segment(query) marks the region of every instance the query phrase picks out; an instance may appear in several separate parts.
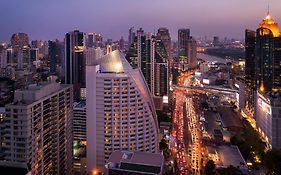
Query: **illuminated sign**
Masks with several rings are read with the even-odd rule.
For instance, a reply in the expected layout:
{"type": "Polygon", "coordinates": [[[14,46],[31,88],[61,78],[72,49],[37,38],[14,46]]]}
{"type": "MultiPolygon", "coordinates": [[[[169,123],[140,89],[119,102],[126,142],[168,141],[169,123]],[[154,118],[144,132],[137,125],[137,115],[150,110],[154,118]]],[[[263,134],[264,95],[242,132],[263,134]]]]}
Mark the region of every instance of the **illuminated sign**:
{"type": "Polygon", "coordinates": [[[163,96],[163,102],[164,104],[168,104],[168,96],[163,96]]]}
{"type": "Polygon", "coordinates": [[[208,79],[203,79],[203,84],[210,84],[210,80],[208,79]]]}
{"type": "Polygon", "coordinates": [[[270,104],[267,104],[269,103],[262,98],[265,98],[260,96],[262,95],[258,94],[259,95],[257,101],[259,107],[261,107],[262,111],[266,112],[267,114],[271,115],[271,108],[270,104]]]}
{"type": "Polygon", "coordinates": [[[202,73],[200,72],[195,72],[195,77],[201,77],[202,73]]]}

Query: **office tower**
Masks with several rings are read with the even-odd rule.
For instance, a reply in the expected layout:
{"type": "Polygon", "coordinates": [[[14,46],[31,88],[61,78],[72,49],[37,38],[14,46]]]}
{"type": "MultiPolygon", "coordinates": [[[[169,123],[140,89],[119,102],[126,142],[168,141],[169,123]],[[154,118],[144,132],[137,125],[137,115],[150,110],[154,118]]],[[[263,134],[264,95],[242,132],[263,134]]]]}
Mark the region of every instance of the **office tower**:
{"type": "Polygon", "coordinates": [[[89,172],[104,171],[104,166],[107,162],[110,155],[113,151],[120,150],[125,150],[140,151],[154,153],[158,152],[158,125],[157,118],[153,102],[146,82],[139,69],[133,69],[122,54],[117,50],[97,60],[93,66],[87,66],[87,97],[86,101],[87,109],[87,168],[89,172]]]}
{"type": "MultiPolygon", "coordinates": [[[[168,87],[169,83],[168,79],[169,71],[169,54],[166,50],[170,50],[171,45],[170,38],[168,30],[164,28],[160,28],[157,35],[155,36],[151,34],[144,32],[141,27],[137,32],[137,36],[135,38],[132,42],[133,42],[130,48],[127,53],[126,58],[127,60],[134,69],[138,67],[141,71],[147,83],[152,95],[162,97],[168,95],[168,87]]],[[[131,27],[129,35],[133,33],[131,27]]]]}
{"type": "Polygon", "coordinates": [[[197,66],[197,44],[196,40],[192,37],[191,36],[188,42],[188,68],[196,68],[197,66]]]}
{"type": "Polygon", "coordinates": [[[265,139],[271,148],[281,149],[281,131],[279,126],[281,121],[278,116],[280,116],[281,102],[280,100],[281,98],[280,94],[281,90],[281,64],[280,66],[281,58],[281,36],[279,31],[278,24],[272,19],[268,13],[267,17],[260,23],[259,27],[256,32],[246,30],[246,64],[245,77],[247,85],[251,91],[248,96],[248,101],[252,102],[252,94],[253,88],[255,92],[254,115],[257,129],[265,139]]]}
{"type": "Polygon", "coordinates": [[[152,94],[154,94],[153,82],[152,78],[153,72],[153,63],[152,63],[154,60],[154,49],[153,36],[150,34],[148,34],[144,33],[143,29],[141,27],[137,32],[137,47],[138,63],[138,67],[141,71],[143,75],[152,94]]]}
{"type": "Polygon", "coordinates": [[[87,33],[86,36],[86,47],[88,48],[92,48],[94,45],[95,33],[87,33]]]}
{"type": "Polygon", "coordinates": [[[11,38],[11,42],[12,48],[17,49],[25,47],[23,46],[28,46],[29,44],[29,39],[27,34],[23,33],[16,33],[14,34],[13,34],[11,38]]]}
{"type": "Polygon", "coordinates": [[[102,48],[103,46],[103,39],[101,34],[97,34],[96,32],[94,42],[94,47],[98,48],[96,47],[98,47],[102,48]]]}
{"type": "Polygon", "coordinates": [[[246,86],[245,91],[245,104],[246,104],[245,108],[247,112],[250,116],[254,116],[254,96],[256,87],[255,72],[255,57],[256,37],[256,33],[255,31],[247,30],[245,32],[245,80],[246,86]]]}
{"type": "Polygon", "coordinates": [[[179,29],[178,32],[178,54],[179,60],[182,65],[182,69],[185,70],[195,68],[197,65],[197,47],[196,40],[190,36],[190,29],[179,29]]]}
{"type": "Polygon", "coordinates": [[[30,166],[31,172],[33,174],[72,174],[72,136],[73,94],[71,85],[63,85],[56,83],[48,83],[44,84],[31,85],[26,89],[15,91],[14,99],[13,103],[6,105],[5,129],[4,152],[4,159],[12,164],[15,163],[24,163],[30,166]]]}
{"type": "Polygon", "coordinates": [[[281,45],[281,37],[278,25],[269,15],[265,18],[262,22],[257,30],[256,37],[256,66],[255,64],[256,69],[257,87],[259,91],[263,93],[271,91],[276,92],[281,92],[281,63],[280,65],[281,59],[281,51],[280,53],[281,45]]]}
{"type": "Polygon", "coordinates": [[[21,49],[17,50],[16,55],[17,53],[17,69],[22,70],[26,70],[24,69],[29,68],[31,67],[30,54],[30,48],[28,47],[22,47],[24,48],[19,48],[21,49]]]}
{"type": "Polygon", "coordinates": [[[128,44],[128,49],[130,49],[134,43],[135,41],[136,34],[134,30],[134,27],[132,27],[129,29],[128,44]]]}
{"type": "Polygon", "coordinates": [[[155,39],[154,44],[155,50],[154,59],[153,63],[154,63],[153,73],[154,89],[153,91],[155,96],[168,96],[169,86],[169,80],[168,82],[169,76],[169,70],[168,65],[169,61],[169,57],[165,47],[165,45],[163,41],[159,39],[155,39]]]}
{"type": "Polygon", "coordinates": [[[138,66],[138,54],[137,41],[137,37],[133,27],[132,26],[129,30],[128,43],[128,48],[126,54],[126,56],[125,56],[127,60],[130,64],[132,67],[133,68],[137,68],[138,66]]]}
{"type": "Polygon", "coordinates": [[[59,71],[59,67],[63,66],[62,65],[63,55],[63,45],[57,40],[53,41],[48,41],[48,52],[50,64],[50,73],[53,74],[57,73],[59,71]]]}
{"type": "Polygon", "coordinates": [[[107,165],[107,175],[162,175],[164,166],[164,157],[162,154],[146,153],[142,152],[120,151],[114,151],[111,155],[109,159],[109,163],[107,165]]]}
{"type": "Polygon", "coordinates": [[[82,142],[86,142],[86,101],[81,101],[77,103],[77,102],[74,103],[73,112],[74,113],[73,118],[73,137],[74,143],[77,142],[77,143],[82,142]]]}
{"type": "Polygon", "coordinates": [[[30,51],[30,61],[31,65],[33,62],[38,60],[39,58],[39,49],[37,48],[31,48],[30,51]]]}
{"type": "Polygon", "coordinates": [[[171,38],[169,32],[170,31],[166,28],[159,28],[157,34],[157,39],[161,40],[163,42],[165,49],[165,50],[167,53],[169,60],[171,59],[171,38]]]}
{"type": "Polygon", "coordinates": [[[122,36],[118,43],[119,49],[121,52],[125,51],[125,41],[123,37],[122,36]]]}
{"type": "Polygon", "coordinates": [[[40,59],[47,57],[48,55],[48,51],[49,45],[48,41],[37,40],[33,40],[32,42],[31,40],[31,48],[38,48],[39,50],[39,58],[42,58],[40,59]]]}
{"type": "Polygon", "coordinates": [[[85,88],[85,69],[86,63],[84,55],[85,46],[84,45],[84,33],[77,30],[75,30],[75,31],[67,33],[65,36],[65,83],[68,84],[73,84],[74,86],[74,100],[78,102],[81,98],[80,92],[81,88],[85,88]]]}
{"type": "Polygon", "coordinates": [[[82,100],[84,101],[76,102],[75,101],[73,108],[73,150],[74,162],[73,167],[74,175],[86,175],[86,170],[85,165],[86,167],[86,101],[82,100]]]}
{"type": "Polygon", "coordinates": [[[178,53],[179,59],[183,62],[187,60],[188,41],[190,37],[190,29],[179,29],[178,32],[178,53]]]}
{"type": "MultiPolygon", "coordinates": [[[[13,49],[9,48],[2,51],[3,67],[5,63],[8,64],[5,66],[11,66],[15,65],[16,61],[16,56],[13,49]]],[[[1,68],[6,68],[4,67],[1,68]]]]}

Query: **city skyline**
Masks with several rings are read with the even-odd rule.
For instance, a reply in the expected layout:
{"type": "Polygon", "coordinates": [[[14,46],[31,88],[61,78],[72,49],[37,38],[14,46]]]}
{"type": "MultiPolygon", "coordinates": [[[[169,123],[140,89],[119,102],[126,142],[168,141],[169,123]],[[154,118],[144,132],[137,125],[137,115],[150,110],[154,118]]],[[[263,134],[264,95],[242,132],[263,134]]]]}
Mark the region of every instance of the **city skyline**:
{"type": "MultiPolygon", "coordinates": [[[[12,34],[18,32],[23,32],[28,34],[32,40],[37,39],[63,39],[64,34],[73,30],[78,29],[84,32],[97,32],[102,34],[106,38],[119,39],[128,35],[128,29],[133,26],[136,28],[143,27],[145,31],[157,32],[158,27],[167,27],[170,31],[172,39],[175,40],[177,35],[177,29],[182,28],[189,28],[193,31],[192,35],[196,37],[202,36],[206,36],[210,37],[214,36],[236,38],[240,39],[244,38],[244,32],[245,28],[257,28],[257,23],[266,16],[268,0],[251,0],[245,1],[239,0],[228,2],[223,2],[216,0],[209,2],[205,0],[201,0],[191,3],[187,1],[181,0],[171,3],[167,0],[158,0],[151,2],[147,0],[137,2],[133,1],[123,0],[116,5],[113,0],[93,2],[86,0],[82,3],[77,1],[69,0],[63,0],[59,2],[42,2],[32,1],[24,2],[16,0],[7,2],[0,2],[0,9],[1,13],[0,18],[2,22],[2,27],[0,35],[0,42],[5,42],[9,41],[12,34]]],[[[271,14],[278,23],[280,21],[281,13],[278,9],[281,3],[277,1],[270,1],[271,14]]]]}

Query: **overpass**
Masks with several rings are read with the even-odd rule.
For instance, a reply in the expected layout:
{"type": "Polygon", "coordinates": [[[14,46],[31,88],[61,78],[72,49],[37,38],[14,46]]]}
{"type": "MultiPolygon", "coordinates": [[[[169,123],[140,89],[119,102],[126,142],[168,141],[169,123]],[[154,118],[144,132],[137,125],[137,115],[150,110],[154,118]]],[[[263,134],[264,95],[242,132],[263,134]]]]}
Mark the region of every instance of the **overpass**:
{"type": "Polygon", "coordinates": [[[182,88],[192,90],[201,90],[206,91],[206,90],[210,91],[214,91],[220,93],[228,93],[226,94],[234,93],[238,93],[238,90],[228,88],[224,88],[212,86],[206,86],[202,87],[194,86],[178,85],[172,85],[172,88],[182,88]]]}

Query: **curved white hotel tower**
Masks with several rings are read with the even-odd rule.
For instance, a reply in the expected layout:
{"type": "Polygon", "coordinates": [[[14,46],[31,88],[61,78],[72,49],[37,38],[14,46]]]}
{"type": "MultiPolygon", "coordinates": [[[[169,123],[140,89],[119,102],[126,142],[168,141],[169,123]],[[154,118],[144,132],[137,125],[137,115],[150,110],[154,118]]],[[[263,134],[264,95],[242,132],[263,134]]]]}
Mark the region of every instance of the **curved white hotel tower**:
{"type": "Polygon", "coordinates": [[[114,51],[95,61],[93,65],[87,66],[86,73],[87,115],[87,170],[90,172],[104,171],[104,167],[111,153],[117,150],[128,150],[149,152],[154,153],[158,151],[158,123],[154,105],[147,85],[139,69],[133,69],[122,54],[118,51],[114,51]]]}

